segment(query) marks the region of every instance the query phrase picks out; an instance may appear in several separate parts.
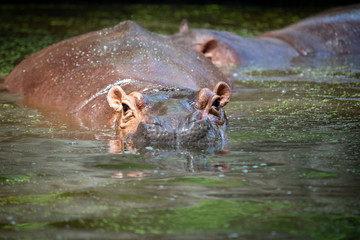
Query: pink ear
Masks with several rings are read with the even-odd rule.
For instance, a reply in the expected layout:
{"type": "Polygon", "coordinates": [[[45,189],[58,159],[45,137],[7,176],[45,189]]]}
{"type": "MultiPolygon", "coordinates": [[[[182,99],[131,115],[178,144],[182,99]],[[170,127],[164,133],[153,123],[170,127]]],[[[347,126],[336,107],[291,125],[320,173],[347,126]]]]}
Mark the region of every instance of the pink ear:
{"type": "Polygon", "coordinates": [[[223,82],[219,82],[215,87],[213,91],[216,94],[220,96],[220,102],[221,106],[225,106],[230,100],[231,95],[231,91],[230,87],[227,83],[223,82]]]}
{"type": "Polygon", "coordinates": [[[210,53],[213,51],[215,51],[218,47],[218,40],[214,38],[211,38],[207,40],[203,43],[202,52],[203,54],[210,53]]]}
{"type": "Polygon", "coordinates": [[[197,105],[197,109],[198,109],[202,110],[206,108],[207,105],[209,100],[213,94],[208,88],[203,88],[199,91],[198,96],[197,105]]]}
{"type": "Polygon", "coordinates": [[[113,86],[109,91],[107,96],[107,100],[110,106],[111,107],[116,111],[121,111],[122,109],[122,98],[128,95],[126,95],[126,94],[120,86],[113,86]]]}
{"type": "Polygon", "coordinates": [[[209,38],[201,44],[200,54],[201,53],[203,53],[205,57],[211,60],[214,58],[218,50],[218,40],[214,38],[209,38]]]}
{"type": "Polygon", "coordinates": [[[179,32],[181,33],[190,31],[189,30],[188,23],[187,19],[183,19],[180,25],[180,26],[179,32]]]}
{"type": "Polygon", "coordinates": [[[135,103],[138,109],[141,111],[145,108],[146,104],[146,103],[142,94],[138,92],[133,92],[128,95],[130,98],[130,96],[133,97],[135,103]]]}

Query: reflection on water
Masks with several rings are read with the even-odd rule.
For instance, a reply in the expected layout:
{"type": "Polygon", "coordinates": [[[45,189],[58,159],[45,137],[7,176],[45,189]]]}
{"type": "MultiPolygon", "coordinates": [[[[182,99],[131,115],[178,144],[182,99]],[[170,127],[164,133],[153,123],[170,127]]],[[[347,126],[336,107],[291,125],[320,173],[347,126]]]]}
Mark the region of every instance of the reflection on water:
{"type": "Polygon", "coordinates": [[[360,189],[359,185],[360,171],[360,95],[359,58],[350,56],[338,58],[328,57],[298,58],[286,65],[276,65],[268,71],[254,65],[240,69],[234,76],[236,80],[231,101],[225,108],[229,117],[229,143],[226,151],[219,153],[211,149],[185,148],[170,149],[147,146],[138,147],[136,155],[128,151],[121,155],[109,153],[109,129],[93,132],[73,128],[70,123],[59,122],[57,115],[15,105],[21,98],[5,91],[0,92],[0,231],[2,238],[49,238],[180,239],[212,239],[216,238],[277,239],[285,238],[298,239],[357,239],[360,233],[360,189]]]}

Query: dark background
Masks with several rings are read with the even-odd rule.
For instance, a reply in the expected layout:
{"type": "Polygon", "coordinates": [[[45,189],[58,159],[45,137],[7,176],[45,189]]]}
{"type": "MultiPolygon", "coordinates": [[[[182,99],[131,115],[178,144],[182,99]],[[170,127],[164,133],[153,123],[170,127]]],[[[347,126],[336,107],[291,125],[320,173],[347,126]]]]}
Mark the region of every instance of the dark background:
{"type": "Polygon", "coordinates": [[[89,4],[93,5],[110,4],[171,4],[175,4],[179,5],[184,4],[224,4],[229,5],[260,6],[288,7],[294,7],[298,6],[305,7],[328,7],[337,6],[360,3],[360,1],[348,0],[337,1],[321,0],[292,0],[294,1],[286,0],[224,0],[116,0],[86,0],[56,0],[52,1],[46,0],[34,0],[30,1],[24,0],[0,0],[0,4],[8,3],[15,4],[31,4],[38,3],[61,4],[89,4]]]}

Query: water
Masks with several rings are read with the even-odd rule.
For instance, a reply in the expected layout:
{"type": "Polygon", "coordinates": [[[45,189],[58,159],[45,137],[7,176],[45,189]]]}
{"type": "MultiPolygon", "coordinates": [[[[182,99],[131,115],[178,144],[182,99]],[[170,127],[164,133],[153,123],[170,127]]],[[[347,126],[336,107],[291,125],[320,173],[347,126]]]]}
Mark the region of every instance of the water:
{"type": "MultiPolygon", "coordinates": [[[[214,154],[211,150],[187,149],[170,150],[147,147],[134,154],[129,151],[122,155],[108,153],[111,145],[106,139],[106,131],[91,132],[74,128],[54,113],[43,112],[15,104],[22,98],[2,89],[0,96],[0,238],[56,239],[92,238],[127,239],[358,239],[360,232],[360,149],[360,63],[359,57],[338,57],[298,58],[289,63],[277,63],[265,70],[259,65],[251,65],[235,71],[231,102],[226,106],[229,122],[228,134],[231,140],[225,152],[214,154]]],[[[137,5],[121,7],[105,6],[86,9],[81,6],[28,6],[32,13],[26,11],[26,7],[1,6],[1,19],[4,27],[1,34],[1,72],[4,77],[20,59],[46,45],[70,36],[111,25],[127,18],[138,21],[151,30],[164,33],[174,33],[183,16],[190,18],[195,26],[232,30],[236,28],[239,33],[251,28],[249,34],[278,27],[314,12],[316,10],[293,10],[250,8],[234,8],[207,6],[201,11],[192,6],[178,8],[167,6],[143,8],[137,5]],[[224,12],[230,13],[219,22],[215,22],[214,18],[224,12]],[[258,20],[271,19],[264,28],[258,20]],[[20,16],[30,19],[28,24],[20,22],[20,16]],[[167,24],[162,20],[164,16],[170,16],[167,24]],[[11,46],[15,38],[20,47],[11,46]],[[261,17],[252,18],[249,13],[261,17]],[[159,16],[156,11],[165,12],[159,16]]]]}

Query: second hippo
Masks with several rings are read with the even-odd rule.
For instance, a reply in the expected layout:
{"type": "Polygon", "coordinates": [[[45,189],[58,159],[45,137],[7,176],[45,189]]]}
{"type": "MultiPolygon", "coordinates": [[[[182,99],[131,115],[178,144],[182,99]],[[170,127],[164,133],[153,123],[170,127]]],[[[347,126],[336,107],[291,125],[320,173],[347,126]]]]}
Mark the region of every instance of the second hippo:
{"type": "Polygon", "coordinates": [[[185,20],[180,27],[180,32],[170,37],[173,41],[182,45],[190,47],[203,54],[219,67],[223,69],[230,65],[238,66],[263,61],[275,61],[281,58],[290,58],[303,55],[328,54],[360,54],[360,4],[331,9],[317,15],[305,19],[280,30],[273,31],[265,33],[253,38],[241,37],[228,32],[203,29],[189,29],[185,20]]]}

